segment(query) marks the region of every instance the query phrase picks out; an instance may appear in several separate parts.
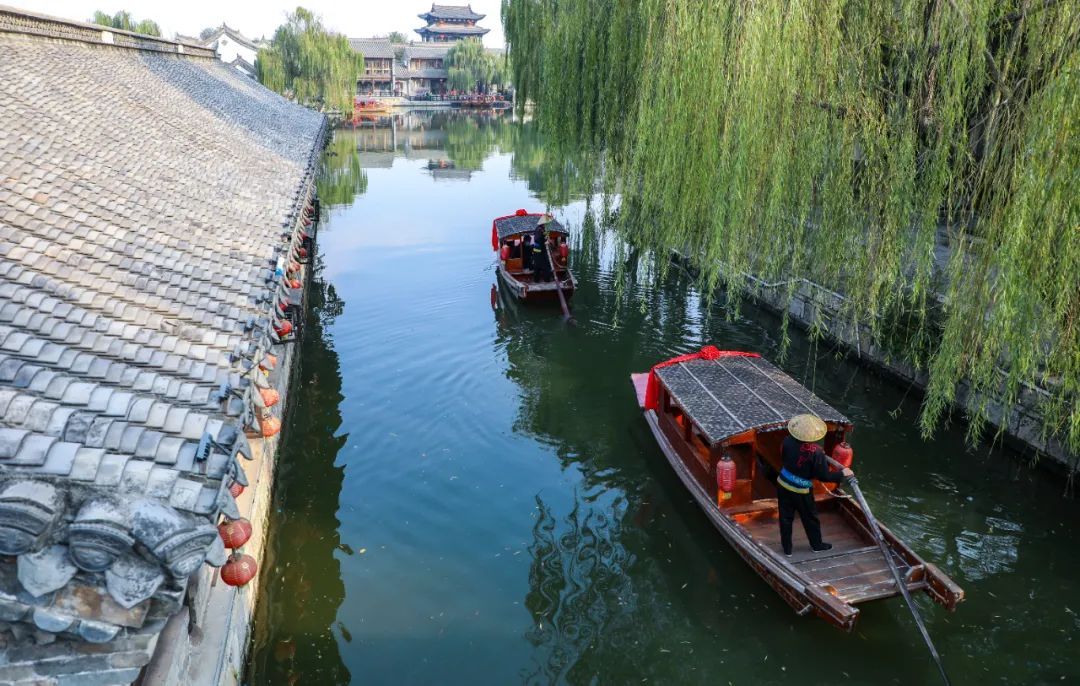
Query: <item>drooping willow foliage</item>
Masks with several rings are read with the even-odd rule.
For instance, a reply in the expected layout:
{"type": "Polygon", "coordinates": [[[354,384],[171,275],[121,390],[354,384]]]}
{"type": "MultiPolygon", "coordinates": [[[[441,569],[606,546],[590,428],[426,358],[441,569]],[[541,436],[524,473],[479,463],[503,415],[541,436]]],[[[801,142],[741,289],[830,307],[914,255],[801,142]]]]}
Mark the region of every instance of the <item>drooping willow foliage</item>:
{"type": "Polygon", "coordinates": [[[505,58],[488,52],[479,40],[467,39],[455,43],[448,51],[445,62],[448,72],[448,86],[453,90],[464,92],[487,92],[490,88],[505,86],[509,81],[509,70],[505,58]]]}
{"type": "Polygon", "coordinates": [[[772,0],[719,2],[715,0],[503,0],[503,15],[520,102],[533,101],[544,133],[588,149],[601,161],[606,187],[621,189],[620,230],[661,256],[674,249],[691,255],[709,288],[720,284],[731,303],[761,287],[780,288],[791,300],[804,278],[845,294],[843,319],[871,326],[878,345],[902,332],[901,340],[888,342],[930,376],[922,417],[923,432],[930,433],[955,402],[967,407],[974,437],[993,413],[1008,417],[1022,394],[1037,386],[1050,392],[1041,407],[1046,432],[1064,438],[1074,454],[1080,446],[1080,3],[1051,0],[772,0]]]}
{"type": "Polygon", "coordinates": [[[363,56],[352,48],[344,35],[327,32],[318,16],[299,6],[276,31],[269,47],[258,51],[255,66],[258,79],[262,84],[305,105],[339,113],[350,118],[353,112],[357,80],[364,67],[363,56]]]}
{"type": "Polygon", "coordinates": [[[129,12],[121,10],[112,15],[101,11],[95,11],[90,21],[95,24],[116,29],[134,32],[150,36],[161,37],[161,31],[159,25],[151,20],[136,20],[129,12]]]}

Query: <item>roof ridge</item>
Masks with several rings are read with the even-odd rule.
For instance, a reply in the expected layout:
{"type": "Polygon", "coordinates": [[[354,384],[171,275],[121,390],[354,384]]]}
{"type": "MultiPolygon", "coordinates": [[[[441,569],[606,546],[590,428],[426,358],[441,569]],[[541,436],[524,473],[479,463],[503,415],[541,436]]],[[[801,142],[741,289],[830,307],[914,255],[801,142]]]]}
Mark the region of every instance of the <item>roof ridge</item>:
{"type": "Polygon", "coordinates": [[[213,50],[161,37],[156,37],[125,30],[33,12],[5,5],[0,5],[0,33],[27,35],[150,52],[169,53],[186,56],[217,58],[213,50]]]}

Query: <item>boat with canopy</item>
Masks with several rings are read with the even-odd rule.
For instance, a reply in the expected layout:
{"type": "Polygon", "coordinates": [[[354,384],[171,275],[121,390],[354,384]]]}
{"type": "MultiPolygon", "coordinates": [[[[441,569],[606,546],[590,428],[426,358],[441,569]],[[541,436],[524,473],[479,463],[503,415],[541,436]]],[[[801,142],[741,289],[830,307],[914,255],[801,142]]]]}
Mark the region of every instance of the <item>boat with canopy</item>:
{"type": "Polygon", "coordinates": [[[531,249],[530,240],[544,214],[528,212],[521,208],[515,214],[497,218],[493,221],[491,241],[493,250],[498,253],[498,274],[513,295],[524,302],[555,302],[558,298],[560,288],[565,299],[571,297],[576,289],[577,282],[569,267],[569,231],[554,218],[545,225],[549,241],[549,252],[552,261],[554,280],[550,281],[537,280],[538,271],[528,265],[527,251],[531,249]]]}
{"type": "MultiPolygon", "coordinates": [[[[814,482],[813,491],[824,539],[834,546],[828,551],[812,552],[800,524],[794,526],[794,553],[786,557],[781,549],[775,476],[782,469],[781,445],[788,432],[788,421],[801,414],[813,414],[827,425],[824,448],[835,470],[850,465],[854,454],[846,440],[854,428],[849,419],[756,353],[721,351],[711,346],[657,365],[649,372],[631,375],[640,408],[666,459],[715,527],[736,551],[800,615],[814,614],[849,632],[859,617],[859,604],[900,595],[900,589],[864,510],[837,485],[814,482]]],[[[880,525],[882,539],[909,592],[923,592],[951,611],[963,600],[963,590],[935,565],[924,560],[888,528],[880,525]]]]}

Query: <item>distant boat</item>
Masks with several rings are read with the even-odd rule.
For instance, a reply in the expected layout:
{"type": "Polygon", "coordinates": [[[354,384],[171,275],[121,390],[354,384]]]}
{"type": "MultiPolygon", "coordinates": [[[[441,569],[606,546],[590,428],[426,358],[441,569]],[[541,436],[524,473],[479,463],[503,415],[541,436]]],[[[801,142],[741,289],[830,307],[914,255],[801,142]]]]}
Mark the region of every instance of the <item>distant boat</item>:
{"type": "MultiPolygon", "coordinates": [[[[526,245],[525,238],[534,232],[543,213],[530,213],[519,209],[516,214],[494,219],[492,229],[492,247],[499,255],[498,274],[513,294],[519,299],[526,302],[555,302],[558,298],[557,281],[539,282],[534,280],[534,270],[525,268],[523,256],[525,250],[532,247],[526,245]]],[[[546,225],[547,233],[556,240],[550,253],[556,269],[555,275],[565,297],[570,298],[576,289],[576,280],[569,268],[568,261],[569,254],[568,233],[565,227],[555,220],[546,225]]]]}
{"type": "MultiPolygon", "coordinates": [[[[831,551],[811,551],[799,520],[794,525],[794,554],[787,558],[780,547],[775,475],[781,468],[780,450],[789,419],[803,413],[815,414],[826,422],[825,454],[853,457],[844,439],[853,428],[851,421],[757,354],[718,351],[710,346],[700,352],[657,365],[651,372],[632,375],[638,403],[665,457],[712,523],[741,556],[800,615],[815,614],[841,629],[851,632],[859,615],[858,604],[899,595],[899,588],[857,502],[834,493],[836,485],[815,483],[814,490],[824,540],[833,544],[831,551]]],[[[885,541],[910,591],[921,591],[952,611],[964,597],[962,589],[934,565],[923,560],[892,532],[881,526],[885,541]]]]}

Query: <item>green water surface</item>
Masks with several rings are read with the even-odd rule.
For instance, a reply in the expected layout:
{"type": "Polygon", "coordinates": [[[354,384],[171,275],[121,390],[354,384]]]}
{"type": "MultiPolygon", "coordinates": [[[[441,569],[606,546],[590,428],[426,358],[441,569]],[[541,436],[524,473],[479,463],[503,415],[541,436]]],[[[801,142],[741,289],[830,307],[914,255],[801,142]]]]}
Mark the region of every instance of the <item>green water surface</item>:
{"type": "Polygon", "coordinates": [[[923,442],[917,428],[918,395],[842,359],[825,343],[814,345],[799,333],[781,362],[777,318],[749,307],[733,322],[717,307],[705,309],[691,279],[677,270],[656,286],[647,285],[605,239],[585,241],[571,259],[581,287],[572,303],[578,325],[567,326],[553,309],[528,309],[499,302],[490,239],[491,218],[553,202],[556,214],[579,231],[585,203],[571,189],[551,182],[560,161],[547,155],[530,126],[495,117],[416,113],[337,133],[322,188],[326,218],[318,236],[320,263],[282,450],[247,684],[934,684],[937,674],[900,599],[865,604],[857,630],[846,635],[816,618],[799,618],[717,535],[665,461],[636,407],[628,375],[706,343],[761,352],[854,420],[855,466],[869,501],[882,520],[963,586],[968,598],[954,615],[920,598],[919,602],[954,683],[1080,683],[1079,504],[1062,496],[1063,485],[986,446],[967,448],[959,425],[923,442]],[[616,271],[629,272],[621,292],[616,271]]]}

